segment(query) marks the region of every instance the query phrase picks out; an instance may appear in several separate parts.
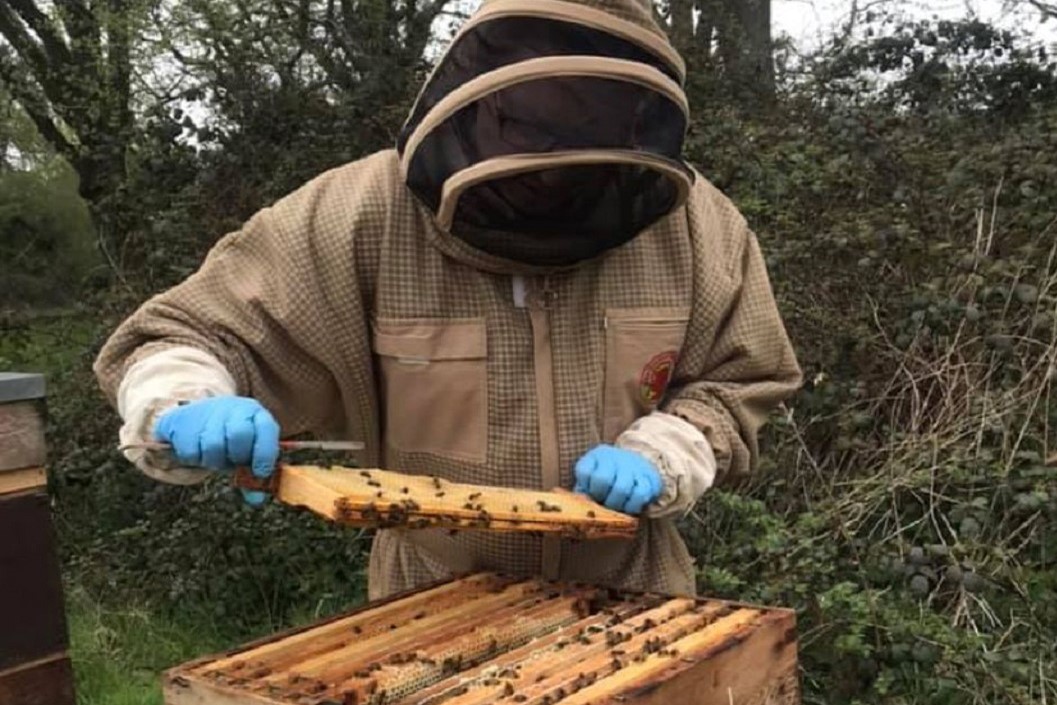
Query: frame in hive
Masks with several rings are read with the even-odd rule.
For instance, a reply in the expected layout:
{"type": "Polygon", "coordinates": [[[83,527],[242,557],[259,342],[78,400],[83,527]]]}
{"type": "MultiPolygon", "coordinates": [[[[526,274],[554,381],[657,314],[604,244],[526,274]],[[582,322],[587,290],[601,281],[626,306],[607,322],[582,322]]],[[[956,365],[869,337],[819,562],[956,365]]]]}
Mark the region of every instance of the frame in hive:
{"type": "Polygon", "coordinates": [[[204,658],[174,669],[165,675],[164,692],[166,705],[628,705],[793,705],[800,702],[794,612],[722,601],[625,593],[591,586],[557,584],[480,573],[369,605],[328,621],[275,636],[222,655],[204,658]]]}

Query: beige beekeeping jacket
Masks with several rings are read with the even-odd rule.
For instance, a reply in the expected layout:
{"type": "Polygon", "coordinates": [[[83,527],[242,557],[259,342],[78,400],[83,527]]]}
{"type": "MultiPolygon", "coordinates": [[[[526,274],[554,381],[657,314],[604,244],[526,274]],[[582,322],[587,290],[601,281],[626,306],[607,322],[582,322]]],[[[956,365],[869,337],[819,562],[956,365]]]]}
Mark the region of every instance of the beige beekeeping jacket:
{"type": "MultiPolygon", "coordinates": [[[[172,350],[200,351],[201,359],[187,362],[221,370],[222,382],[160,391],[156,406],[138,410],[140,436],[149,436],[154,417],[175,399],[229,392],[254,397],[273,412],[286,435],[305,434],[366,441],[365,464],[401,471],[437,475],[454,481],[528,488],[573,487],[573,464],[599,442],[623,442],[631,448],[651,420],[684,426],[699,437],[720,478],[749,473],[757,454],[757,432],[770,411],[799,386],[800,372],[774,302],[758,243],[733,205],[699,174],[684,206],[621,247],[597,259],[566,269],[540,269],[481,254],[447,232],[405,186],[396,151],[384,151],[323,174],[220,240],[195,275],[144,304],[109,339],[95,365],[103,389],[119,407],[127,374],[172,350]]],[[[376,533],[370,563],[370,597],[376,598],[470,570],[495,570],[678,594],[694,593],[693,563],[669,515],[646,519],[634,541],[563,542],[531,536],[391,530],[376,533]]],[[[136,458],[141,468],[159,479],[185,484],[203,479],[205,471],[169,467],[151,454],[136,458]]],[[[655,456],[666,479],[667,502],[689,506],[704,487],[680,487],[685,478],[655,456]]]]}

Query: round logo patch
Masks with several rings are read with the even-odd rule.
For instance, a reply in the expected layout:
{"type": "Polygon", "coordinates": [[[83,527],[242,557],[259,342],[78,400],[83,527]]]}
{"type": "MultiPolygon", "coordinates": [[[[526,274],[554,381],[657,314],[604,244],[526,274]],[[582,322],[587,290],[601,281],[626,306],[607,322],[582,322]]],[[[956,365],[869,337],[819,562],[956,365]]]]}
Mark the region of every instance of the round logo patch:
{"type": "Polygon", "coordinates": [[[640,393],[643,402],[648,406],[654,406],[660,401],[674,373],[678,355],[677,351],[668,351],[659,354],[652,358],[642,370],[639,381],[640,393]]]}

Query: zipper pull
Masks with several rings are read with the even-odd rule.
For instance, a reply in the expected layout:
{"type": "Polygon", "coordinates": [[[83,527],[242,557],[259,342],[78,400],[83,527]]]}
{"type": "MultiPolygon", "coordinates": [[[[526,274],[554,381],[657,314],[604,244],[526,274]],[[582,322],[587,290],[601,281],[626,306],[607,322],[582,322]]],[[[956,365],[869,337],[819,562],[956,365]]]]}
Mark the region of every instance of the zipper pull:
{"type": "Polygon", "coordinates": [[[558,293],[553,287],[549,277],[545,276],[542,279],[542,286],[538,292],[538,304],[545,310],[552,309],[558,298],[558,293]]]}

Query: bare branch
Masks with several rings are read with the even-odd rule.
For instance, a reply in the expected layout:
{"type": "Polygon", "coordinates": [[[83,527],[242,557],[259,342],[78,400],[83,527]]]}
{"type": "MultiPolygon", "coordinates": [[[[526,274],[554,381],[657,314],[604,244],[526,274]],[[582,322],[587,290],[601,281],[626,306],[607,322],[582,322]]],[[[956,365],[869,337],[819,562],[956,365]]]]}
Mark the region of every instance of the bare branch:
{"type": "Polygon", "coordinates": [[[95,17],[89,6],[80,0],[54,0],[56,7],[60,9],[67,17],[75,19],[80,23],[85,25],[90,24],[96,24],[95,17]]]}
{"type": "Polygon", "coordinates": [[[32,37],[23,21],[15,12],[7,0],[0,0],[0,33],[11,45],[15,50],[32,68],[34,72],[39,77],[47,74],[48,68],[48,58],[40,43],[32,37]]]}
{"type": "Polygon", "coordinates": [[[1049,18],[1057,18],[1057,3],[1044,1],[1045,0],[1026,0],[1030,5],[1039,11],[1045,16],[1049,18]]]}
{"type": "Polygon", "coordinates": [[[78,154],[78,147],[68,139],[53,117],[47,98],[30,77],[20,70],[16,61],[0,52],[0,79],[33,122],[41,136],[61,155],[72,161],[78,154]]]}
{"type": "Polygon", "coordinates": [[[53,20],[42,12],[32,0],[8,0],[8,4],[14,9],[41,41],[50,58],[57,63],[64,63],[70,61],[70,52],[60,31],[53,20]]]}

